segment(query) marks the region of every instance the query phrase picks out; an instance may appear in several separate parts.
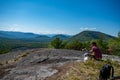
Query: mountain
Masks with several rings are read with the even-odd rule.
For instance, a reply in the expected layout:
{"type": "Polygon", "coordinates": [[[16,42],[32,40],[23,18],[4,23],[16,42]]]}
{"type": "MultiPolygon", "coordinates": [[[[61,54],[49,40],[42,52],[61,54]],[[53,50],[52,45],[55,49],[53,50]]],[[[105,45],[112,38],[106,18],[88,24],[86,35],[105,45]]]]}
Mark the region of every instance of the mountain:
{"type": "Polygon", "coordinates": [[[0,37],[6,38],[19,39],[25,38],[26,39],[30,38],[34,38],[40,35],[32,33],[17,32],[9,31],[0,31],[0,37]]]}
{"type": "Polygon", "coordinates": [[[36,37],[32,40],[38,41],[47,42],[51,41],[51,37],[49,37],[46,35],[40,35],[36,37]]]}
{"type": "Polygon", "coordinates": [[[5,38],[11,39],[15,39],[29,41],[45,42],[49,42],[57,37],[58,37],[63,40],[74,41],[74,40],[87,41],[99,39],[103,38],[101,39],[107,40],[115,38],[115,37],[101,32],[95,31],[84,31],[77,34],[73,36],[66,35],[62,34],[54,34],[54,36],[50,37],[46,34],[46,35],[37,34],[31,33],[18,32],[6,31],[0,31],[0,37],[5,38]]]}
{"type": "Polygon", "coordinates": [[[81,41],[88,41],[92,40],[101,39],[108,41],[110,39],[116,38],[115,37],[101,32],[95,31],[84,31],[82,32],[81,32],[75,35],[68,39],[70,41],[78,40],[81,41]]]}
{"type": "Polygon", "coordinates": [[[56,38],[57,37],[58,37],[63,40],[69,38],[70,36],[69,35],[59,34],[45,34],[47,35],[43,34],[39,34],[29,33],[20,32],[6,31],[0,31],[0,37],[4,38],[13,39],[18,39],[28,41],[42,41],[46,42],[44,41],[48,42],[56,38]]]}
{"type": "Polygon", "coordinates": [[[8,31],[0,31],[0,37],[5,38],[12,39],[16,39],[28,41],[50,41],[50,37],[49,37],[45,35],[43,35],[31,33],[18,32],[8,31]]]}
{"type": "Polygon", "coordinates": [[[54,39],[58,37],[62,40],[64,40],[70,38],[70,36],[68,35],[59,34],[52,37],[52,39],[54,39]]]}

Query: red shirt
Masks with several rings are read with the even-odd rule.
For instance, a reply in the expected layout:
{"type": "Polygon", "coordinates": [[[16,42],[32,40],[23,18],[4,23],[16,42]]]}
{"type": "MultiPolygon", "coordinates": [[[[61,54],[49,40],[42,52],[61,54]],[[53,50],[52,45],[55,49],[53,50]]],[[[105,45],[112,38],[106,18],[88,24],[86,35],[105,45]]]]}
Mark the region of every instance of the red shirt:
{"type": "Polygon", "coordinates": [[[102,59],[102,54],[100,50],[97,46],[93,46],[92,49],[92,50],[94,53],[96,59],[102,59]]]}

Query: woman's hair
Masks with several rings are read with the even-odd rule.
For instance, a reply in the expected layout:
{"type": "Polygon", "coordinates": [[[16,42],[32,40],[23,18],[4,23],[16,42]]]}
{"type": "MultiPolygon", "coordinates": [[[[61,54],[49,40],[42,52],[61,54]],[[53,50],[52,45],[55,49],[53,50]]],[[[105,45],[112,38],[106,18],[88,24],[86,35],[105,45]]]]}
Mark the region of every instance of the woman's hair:
{"type": "Polygon", "coordinates": [[[97,46],[96,42],[92,42],[92,45],[97,46]]]}

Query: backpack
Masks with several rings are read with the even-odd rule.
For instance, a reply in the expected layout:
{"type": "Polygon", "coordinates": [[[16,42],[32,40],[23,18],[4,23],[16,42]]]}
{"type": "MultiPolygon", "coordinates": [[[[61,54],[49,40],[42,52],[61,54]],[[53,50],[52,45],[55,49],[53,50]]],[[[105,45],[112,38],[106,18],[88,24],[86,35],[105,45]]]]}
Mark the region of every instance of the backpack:
{"type": "Polygon", "coordinates": [[[114,75],[114,69],[112,65],[106,64],[104,65],[103,66],[100,71],[99,80],[106,80],[110,78],[110,76],[113,77],[114,75]]]}

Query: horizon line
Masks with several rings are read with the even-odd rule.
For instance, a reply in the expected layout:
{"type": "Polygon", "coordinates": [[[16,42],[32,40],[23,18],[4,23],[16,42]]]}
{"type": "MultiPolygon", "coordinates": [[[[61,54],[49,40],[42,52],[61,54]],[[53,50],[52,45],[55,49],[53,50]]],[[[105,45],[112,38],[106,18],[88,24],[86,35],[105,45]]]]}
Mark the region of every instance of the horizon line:
{"type": "MultiPolygon", "coordinates": [[[[71,34],[63,33],[37,33],[30,31],[32,32],[28,31],[18,31],[6,30],[0,30],[1,31],[14,32],[29,33],[41,35],[68,35],[72,36],[80,33],[86,31],[91,31],[100,32],[108,35],[113,36],[113,35],[105,33],[105,32],[94,30],[84,30],[79,32],[75,34],[71,34]]],[[[118,37],[116,36],[114,35],[114,37],[118,37]]]]}

